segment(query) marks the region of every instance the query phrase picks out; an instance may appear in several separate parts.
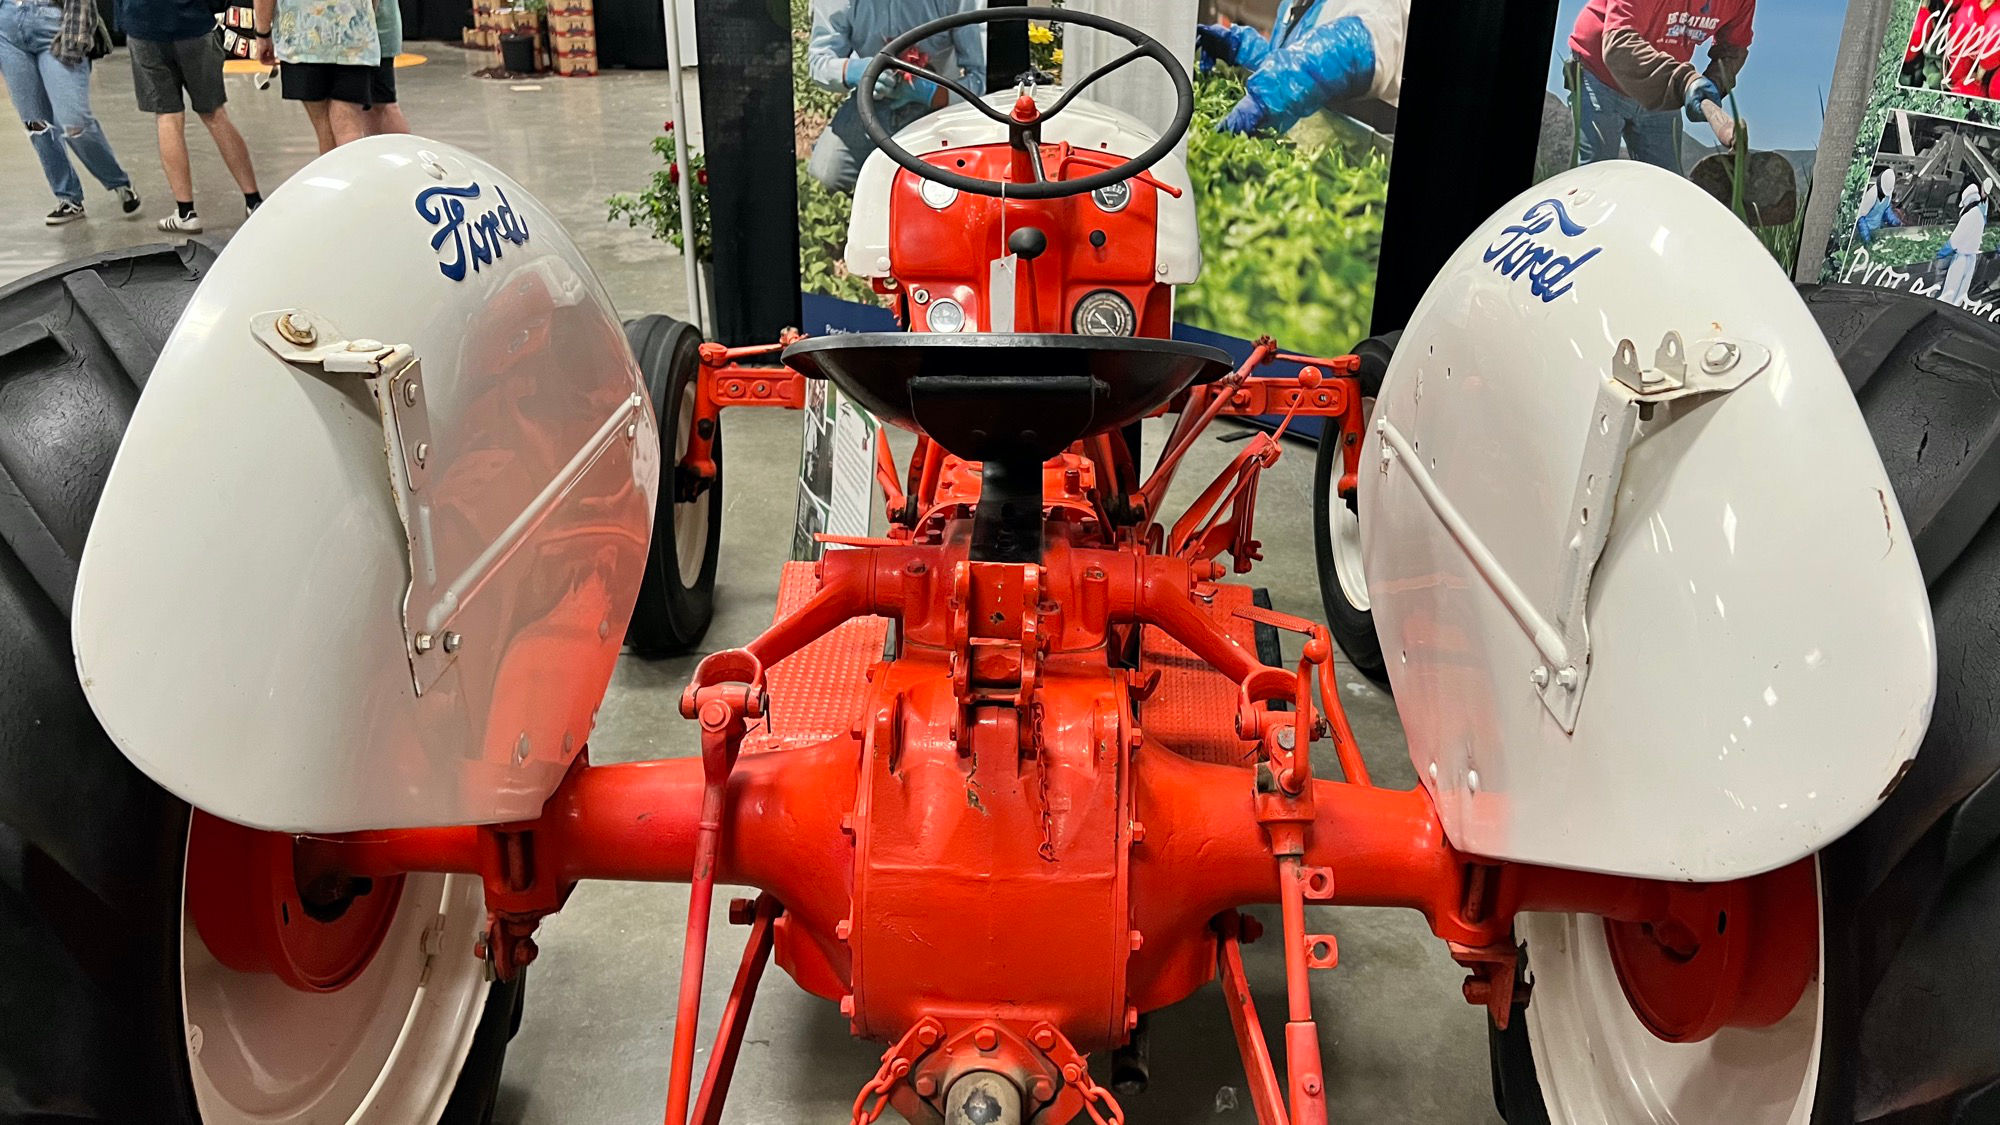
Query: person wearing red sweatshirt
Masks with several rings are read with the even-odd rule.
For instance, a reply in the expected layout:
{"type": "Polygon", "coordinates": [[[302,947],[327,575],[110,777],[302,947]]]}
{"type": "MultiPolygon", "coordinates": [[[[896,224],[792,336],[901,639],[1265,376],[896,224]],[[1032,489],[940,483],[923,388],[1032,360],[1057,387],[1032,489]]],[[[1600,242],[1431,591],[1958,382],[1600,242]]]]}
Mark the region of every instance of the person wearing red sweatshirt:
{"type": "Polygon", "coordinates": [[[1630,156],[1681,174],[1679,110],[1692,120],[1709,120],[1725,145],[1734,141],[1721,100],[1733,87],[1749,54],[1756,0],[1589,0],[1576,22],[1569,42],[1577,70],[1573,110],[1577,117],[1579,163],[1618,158],[1621,141],[1630,156]],[[1705,72],[1693,67],[1694,53],[1707,44],[1709,61],[1705,72]]]}

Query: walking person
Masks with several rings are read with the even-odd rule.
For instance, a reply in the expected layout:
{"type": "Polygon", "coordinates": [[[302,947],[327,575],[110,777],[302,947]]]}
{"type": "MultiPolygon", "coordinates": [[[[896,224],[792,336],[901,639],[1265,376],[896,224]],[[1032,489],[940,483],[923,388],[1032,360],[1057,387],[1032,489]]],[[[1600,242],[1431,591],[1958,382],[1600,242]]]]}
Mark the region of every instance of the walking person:
{"type": "Polygon", "coordinates": [[[170,233],[196,233],[204,227],[195,205],[185,119],[188,103],[204,124],[243,196],[246,218],[262,201],[247,143],[227,115],[223,71],[224,57],[208,0],[121,0],[120,19],[127,33],[138,109],[155,115],[160,157],[167,181],[176,203],[176,214],[158,220],[158,229],[170,233]]]}
{"type": "Polygon", "coordinates": [[[321,152],[374,133],[369,114],[374,107],[382,54],[375,3],[364,0],[255,0],[254,30],[260,63],[279,65],[283,98],[302,102],[317,134],[321,152]]]}
{"type": "Polygon", "coordinates": [[[24,125],[58,205],[44,219],[49,226],[65,224],[85,217],[83,186],[68,156],[72,151],[94,178],[117,196],[123,214],[135,217],[143,204],[91,110],[89,99],[90,55],[99,22],[91,0],[0,0],[0,76],[24,125]]]}
{"type": "Polygon", "coordinates": [[[409,134],[412,130],[399,104],[396,80],[396,58],[402,52],[403,32],[400,4],[395,0],[378,0],[376,8],[376,22],[381,61],[378,67],[373,89],[375,105],[368,112],[370,130],[374,134],[409,134]]]}
{"type": "Polygon", "coordinates": [[[1621,140],[1630,157],[1682,175],[1680,112],[1692,121],[1709,121],[1723,147],[1733,146],[1733,122],[1720,107],[1747,60],[1752,38],[1756,0],[1589,0],[1579,15],[1570,38],[1572,107],[1577,123],[1579,164],[1619,158],[1621,140]],[[1706,43],[1710,61],[1704,72],[1691,65],[1695,51],[1706,43]]]}

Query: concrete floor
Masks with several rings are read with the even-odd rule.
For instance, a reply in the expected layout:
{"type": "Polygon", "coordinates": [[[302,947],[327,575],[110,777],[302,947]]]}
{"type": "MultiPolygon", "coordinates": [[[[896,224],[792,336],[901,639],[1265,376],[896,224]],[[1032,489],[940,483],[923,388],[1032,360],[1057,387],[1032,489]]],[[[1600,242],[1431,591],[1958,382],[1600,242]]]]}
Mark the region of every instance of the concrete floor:
{"type": "MultiPolygon", "coordinates": [[[[687,893],[677,886],[586,884],[543,929],[525,1020],[510,1053],[497,1120],[502,1125],[650,1122],[660,1118],[687,893]]],[[[418,131],[488,157],[542,197],[589,256],[624,314],[687,311],[678,257],[669,248],[604,222],[604,197],[642,185],[654,164],[647,142],[668,114],[668,86],[658,73],[510,85],[471,78],[469,58],[457,49],[420,43],[434,61],[400,73],[404,106],[418,131]]],[[[1416,916],[1335,908],[1315,923],[1340,939],[1340,968],[1314,977],[1334,1121],[1492,1124],[1483,1014],[1459,999],[1460,972],[1416,916]]],[[[765,979],[725,1121],[739,1124],[843,1121],[856,1091],[878,1064],[880,1046],[852,1041],[839,1014],[773,970],[765,979]]],[[[148,203],[143,222],[121,221],[108,196],[92,188],[89,220],[51,231],[39,223],[51,203],[24,137],[0,147],[0,281],[96,250],[160,240],[150,223],[170,207],[156,160],[152,122],[132,109],[129,69],[121,51],[98,67],[95,108],[148,203]]],[[[790,527],[800,424],[794,414],[746,411],[727,417],[730,470],[717,615],[705,648],[741,645],[769,623],[786,536],[769,530],[790,527]]],[[[1213,985],[1151,1019],[1153,1087],[1125,1105],[1134,1123],[1253,1121],[1220,992],[1213,985]]],[[[592,756],[604,762],[693,755],[696,732],[676,712],[678,693],[697,660],[622,661],[601,716],[592,756]]],[[[1260,533],[1268,560],[1252,578],[1270,589],[1277,610],[1320,617],[1309,524],[1311,449],[1296,445],[1265,477],[1260,533]]],[[[232,76],[230,109],[249,141],[267,194],[314,156],[310,132],[297,108],[232,76]]],[[[1414,785],[1393,703],[1343,668],[1343,695],[1378,784],[1414,785]]],[[[210,238],[225,237],[240,220],[240,208],[213,148],[195,125],[190,147],[210,238]]],[[[1266,940],[1246,952],[1270,1041],[1282,1042],[1282,971],[1277,943],[1266,940]]],[[[712,1024],[741,949],[742,931],[718,926],[704,1015],[712,1024]]],[[[1181,472],[1181,502],[1240,447],[1209,439],[1181,472]]]]}

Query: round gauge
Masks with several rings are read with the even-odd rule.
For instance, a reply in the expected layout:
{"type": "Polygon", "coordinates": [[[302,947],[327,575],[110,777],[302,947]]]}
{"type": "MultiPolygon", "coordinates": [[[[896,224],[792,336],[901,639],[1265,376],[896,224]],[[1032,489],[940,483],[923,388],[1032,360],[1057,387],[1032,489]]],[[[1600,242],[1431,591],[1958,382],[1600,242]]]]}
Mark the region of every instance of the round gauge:
{"type": "Polygon", "coordinates": [[[1101,210],[1108,213],[1115,213],[1121,211],[1130,203],[1132,192],[1130,181],[1122,181],[1097,190],[1092,193],[1092,199],[1101,210]]]}
{"type": "Polygon", "coordinates": [[[929,331],[937,333],[955,333],[965,329],[967,320],[963,307],[954,299],[941,297],[933,299],[927,307],[926,322],[929,331]]]}
{"type": "Polygon", "coordinates": [[[951,206],[959,196],[958,190],[948,185],[929,180],[923,180],[920,185],[920,196],[925,203],[936,210],[943,210],[951,206]]]}
{"type": "Polygon", "coordinates": [[[1123,295],[1111,290],[1100,290],[1088,294],[1077,303],[1073,320],[1074,330],[1077,334],[1108,337],[1128,337],[1134,334],[1136,327],[1136,316],[1133,306],[1123,295]]]}

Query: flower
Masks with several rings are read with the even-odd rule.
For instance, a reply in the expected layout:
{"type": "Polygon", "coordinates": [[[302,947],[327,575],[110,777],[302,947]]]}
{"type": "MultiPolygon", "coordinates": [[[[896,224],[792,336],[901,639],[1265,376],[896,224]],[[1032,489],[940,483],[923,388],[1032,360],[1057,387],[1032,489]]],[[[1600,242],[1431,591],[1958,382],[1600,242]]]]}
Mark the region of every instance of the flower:
{"type": "Polygon", "coordinates": [[[696,176],[698,183],[703,186],[707,186],[709,182],[709,177],[705,168],[697,169],[696,176]]]}
{"type": "Polygon", "coordinates": [[[669,133],[673,132],[675,125],[674,120],[666,120],[663,125],[663,131],[669,133]]]}
{"type": "Polygon", "coordinates": [[[1060,47],[1053,51],[1051,56],[1053,63],[1059,66],[1063,63],[1063,51],[1060,47]]]}
{"type": "Polygon", "coordinates": [[[670,163],[668,167],[668,175],[670,182],[679,183],[680,173],[679,168],[677,163],[670,163]]]}
{"type": "Polygon", "coordinates": [[[1053,31],[1045,25],[1039,24],[1031,24],[1029,30],[1029,40],[1031,44],[1042,45],[1048,44],[1054,41],[1053,31]]]}

